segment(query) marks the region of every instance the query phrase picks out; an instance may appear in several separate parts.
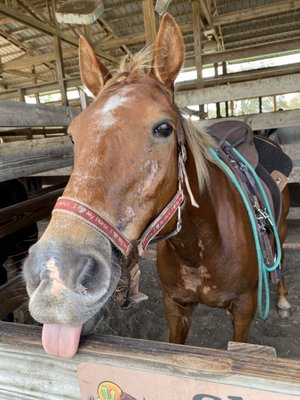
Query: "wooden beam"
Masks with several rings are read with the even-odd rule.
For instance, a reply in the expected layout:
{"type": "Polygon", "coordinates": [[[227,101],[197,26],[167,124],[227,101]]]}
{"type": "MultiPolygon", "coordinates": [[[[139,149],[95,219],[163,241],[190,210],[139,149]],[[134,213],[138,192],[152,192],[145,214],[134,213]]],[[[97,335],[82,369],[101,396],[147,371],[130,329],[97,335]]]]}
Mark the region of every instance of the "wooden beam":
{"type": "Polygon", "coordinates": [[[28,48],[21,42],[13,37],[7,32],[1,28],[0,29],[0,36],[4,37],[7,41],[16,46],[21,50],[19,51],[25,51],[23,52],[28,53],[28,48]]]}
{"type": "MultiPolygon", "coordinates": [[[[40,79],[41,74],[37,74],[30,72],[26,72],[21,70],[13,69],[8,69],[10,70],[1,71],[9,74],[23,77],[30,78],[35,78],[39,77],[40,79]]],[[[47,72],[44,73],[48,73],[48,70],[47,72]]],[[[43,80],[45,80],[44,78],[43,80]]]]}
{"type": "Polygon", "coordinates": [[[37,105],[0,101],[0,127],[30,127],[53,126],[68,126],[73,118],[80,112],[73,108],[41,105],[37,105]]]}
{"type": "MultiPolygon", "coordinates": [[[[95,363],[94,368],[99,368],[106,375],[106,380],[112,380],[119,384],[119,379],[107,372],[112,368],[120,368],[120,373],[130,389],[130,382],[136,382],[137,387],[143,391],[142,378],[137,378],[136,373],[142,373],[145,379],[148,373],[146,398],[157,398],[156,393],[163,394],[163,399],[168,400],[175,398],[204,400],[195,393],[211,393],[204,398],[218,399],[213,395],[225,392],[224,399],[282,399],[291,400],[297,398],[300,390],[300,361],[270,357],[265,354],[251,354],[170,344],[151,341],[100,335],[82,339],[78,354],[71,360],[59,359],[47,356],[42,348],[41,341],[42,327],[0,322],[0,391],[3,399],[17,399],[40,398],[55,400],[77,400],[81,398],[77,376],[77,370],[84,367],[82,363],[95,363]],[[173,385],[162,386],[161,381],[162,376],[172,377],[173,385]],[[196,387],[195,391],[184,396],[191,384],[196,387]],[[232,389],[241,395],[230,396],[232,389]],[[149,387],[154,389],[149,394],[149,387]],[[249,394],[243,395],[244,389],[249,394]],[[173,396],[180,392],[179,397],[173,396]],[[163,393],[163,388],[169,394],[163,393]],[[216,389],[211,389],[214,384],[216,389]]],[[[93,389],[93,398],[97,397],[97,387],[104,377],[100,376],[93,389]]],[[[92,398],[86,394],[83,399],[92,398]]],[[[142,399],[142,395],[137,398],[142,399]]]]}
{"type": "Polygon", "coordinates": [[[1,209],[0,210],[0,239],[23,228],[46,217],[50,216],[52,210],[58,197],[62,195],[64,188],[61,188],[50,192],[29,200],[24,201],[14,205],[1,209]]]}
{"type": "Polygon", "coordinates": [[[0,182],[3,181],[16,178],[30,176],[30,175],[59,168],[70,166],[73,164],[73,146],[69,137],[64,136],[62,137],[58,137],[35,140],[18,141],[14,142],[2,143],[0,145],[1,158],[0,159],[0,182]]]}
{"type": "Polygon", "coordinates": [[[146,39],[145,33],[144,32],[140,32],[133,35],[130,35],[122,37],[116,37],[112,39],[101,39],[96,42],[94,46],[95,50],[104,50],[122,46],[123,45],[135,45],[140,43],[144,43],[146,39]]]}
{"type": "Polygon", "coordinates": [[[235,120],[247,123],[254,130],[260,130],[276,128],[280,128],[292,126],[300,125],[300,109],[287,111],[275,112],[256,114],[252,114],[240,116],[232,117],[217,119],[213,119],[197,122],[194,123],[202,128],[208,125],[218,122],[229,120],[235,120]]]}
{"type": "Polygon", "coordinates": [[[156,35],[156,24],[153,0],[144,0],[142,1],[143,13],[144,26],[146,41],[146,45],[149,46],[154,42],[156,35]]]}
{"type": "Polygon", "coordinates": [[[176,95],[176,102],[179,107],[184,107],[192,105],[215,103],[224,101],[258,97],[263,96],[269,96],[277,94],[291,93],[300,91],[300,73],[296,74],[270,78],[258,79],[254,81],[221,85],[214,87],[209,87],[188,91],[182,91],[176,95]]]}
{"type": "MultiPolygon", "coordinates": [[[[237,60],[245,58],[296,50],[300,48],[299,39],[293,39],[291,40],[286,40],[277,42],[273,44],[263,45],[259,45],[251,47],[219,52],[212,54],[203,54],[202,59],[203,65],[217,62],[237,60]]],[[[56,60],[56,55],[53,51],[52,53],[43,54],[30,57],[25,57],[23,56],[17,59],[2,64],[2,71],[22,67],[29,65],[52,61],[56,60]]],[[[98,54],[102,50],[109,49],[120,46],[123,44],[128,45],[132,45],[143,42],[145,39],[145,33],[139,33],[141,34],[127,36],[109,40],[96,42],[95,46],[95,50],[98,54]]],[[[73,49],[63,49],[63,55],[65,59],[77,56],[77,50],[73,49]]],[[[186,62],[186,66],[190,66],[190,62],[186,62]]],[[[192,30],[191,26],[189,29],[192,30]]]]}
{"type": "MultiPolygon", "coordinates": [[[[51,25],[42,22],[36,19],[31,17],[24,14],[19,13],[17,9],[9,7],[4,4],[0,3],[0,13],[10,17],[24,24],[40,31],[54,36],[56,35],[60,37],[64,41],[77,47],[78,47],[78,39],[71,36],[60,31],[51,25]]],[[[105,53],[98,50],[97,54],[103,58],[116,64],[116,59],[108,54],[105,53]]]]}
{"type": "Polygon", "coordinates": [[[238,23],[249,20],[255,20],[269,16],[274,15],[279,15],[285,13],[292,12],[296,11],[300,9],[300,0],[295,0],[293,1],[284,1],[263,6],[244,9],[234,12],[213,17],[212,22],[213,25],[226,25],[235,23],[238,23]]]}
{"type": "Polygon", "coordinates": [[[29,13],[35,18],[36,18],[43,22],[48,24],[52,24],[52,22],[36,9],[33,5],[29,3],[25,0],[17,0],[20,5],[29,13]]]}
{"type": "Polygon", "coordinates": [[[63,59],[62,52],[61,41],[60,37],[57,35],[53,37],[54,47],[56,55],[56,71],[61,97],[61,104],[64,106],[68,106],[68,101],[64,79],[65,77],[63,59]]]}
{"type": "MultiPolygon", "coordinates": [[[[7,63],[2,64],[2,71],[10,70],[10,69],[34,65],[57,60],[56,59],[56,53],[54,52],[50,52],[52,53],[43,54],[32,56],[23,56],[11,61],[5,62],[7,63]]],[[[64,48],[63,53],[65,60],[66,58],[77,57],[78,53],[78,49],[65,49],[64,48]]]]}
{"type": "Polygon", "coordinates": [[[300,50],[300,44],[299,39],[292,39],[290,40],[285,40],[281,41],[271,44],[259,45],[232,50],[225,51],[209,54],[203,54],[202,59],[203,65],[212,64],[216,62],[230,61],[237,60],[241,60],[247,58],[261,56],[266,56],[271,54],[287,52],[293,50],[300,50]]]}
{"type": "MultiPolygon", "coordinates": [[[[97,20],[101,27],[103,29],[110,35],[117,40],[118,40],[118,36],[114,31],[111,26],[106,20],[106,19],[100,17],[98,20],[97,20]]],[[[122,43],[121,42],[120,47],[125,53],[129,54],[131,53],[129,49],[127,48],[126,43],[122,43]]],[[[112,47],[105,48],[108,49],[110,49],[114,47],[113,45],[112,47]]],[[[95,52],[97,53],[97,49],[94,47],[95,52]]]]}
{"type": "MultiPolygon", "coordinates": [[[[225,74],[217,76],[210,78],[203,78],[203,86],[205,87],[214,86],[227,83],[242,82],[249,81],[271,77],[275,77],[285,75],[295,74],[300,72],[300,63],[296,63],[294,64],[290,64],[285,66],[269,67],[252,70],[244,71],[233,73],[225,74]]],[[[176,88],[177,92],[184,90],[191,90],[196,88],[196,80],[190,81],[184,81],[176,84],[176,88]]],[[[216,62],[214,65],[218,65],[216,62]]]]}
{"type": "MultiPolygon", "coordinates": [[[[53,81],[55,82],[50,82],[46,84],[44,83],[26,87],[22,88],[24,89],[24,93],[25,95],[29,95],[51,91],[59,90],[59,86],[57,81],[53,81]]],[[[3,100],[13,99],[18,97],[18,89],[7,89],[2,92],[0,92],[0,99],[3,100]]],[[[70,78],[64,80],[65,84],[67,88],[72,88],[80,86],[81,88],[82,84],[82,83],[80,78],[70,78]]],[[[1,100],[0,102],[0,111],[1,109],[1,100]]],[[[72,110],[77,111],[72,108],[72,110]]],[[[0,127],[1,125],[1,120],[0,122],[0,127]]]]}

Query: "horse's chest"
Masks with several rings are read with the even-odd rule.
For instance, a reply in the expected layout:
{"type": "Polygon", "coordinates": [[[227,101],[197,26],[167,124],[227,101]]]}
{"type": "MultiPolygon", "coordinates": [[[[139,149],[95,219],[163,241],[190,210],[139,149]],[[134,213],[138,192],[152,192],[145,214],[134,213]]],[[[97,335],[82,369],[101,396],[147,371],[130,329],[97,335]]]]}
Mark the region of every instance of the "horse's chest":
{"type": "Polygon", "coordinates": [[[185,265],[181,265],[177,274],[176,281],[171,294],[174,299],[183,302],[201,302],[208,305],[223,306],[227,299],[226,298],[220,289],[217,281],[211,274],[205,264],[195,268],[185,265]]]}

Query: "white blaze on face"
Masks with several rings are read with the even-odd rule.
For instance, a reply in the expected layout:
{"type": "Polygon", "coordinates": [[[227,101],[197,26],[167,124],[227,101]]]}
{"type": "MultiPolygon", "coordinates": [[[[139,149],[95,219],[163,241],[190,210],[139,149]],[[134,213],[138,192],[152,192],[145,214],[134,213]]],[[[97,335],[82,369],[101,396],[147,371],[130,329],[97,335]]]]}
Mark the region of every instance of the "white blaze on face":
{"type": "Polygon", "coordinates": [[[109,98],[100,111],[101,117],[101,126],[104,130],[110,127],[115,124],[116,124],[117,120],[117,119],[114,112],[120,107],[127,103],[130,99],[127,95],[130,90],[130,88],[124,88],[117,93],[119,94],[116,94],[109,98]]]}

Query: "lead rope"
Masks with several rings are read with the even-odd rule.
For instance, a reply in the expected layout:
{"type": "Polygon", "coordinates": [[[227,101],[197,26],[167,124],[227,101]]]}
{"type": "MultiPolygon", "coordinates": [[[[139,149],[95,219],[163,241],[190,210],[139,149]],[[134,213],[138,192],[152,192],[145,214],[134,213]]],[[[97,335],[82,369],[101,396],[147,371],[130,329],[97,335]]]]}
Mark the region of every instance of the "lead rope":
{"type": "Polygon", "coordinates": [[[256,223],[249,201],[245,195],[235,175],[225,163],[211,147],[210,152],[215,160],[217,160],[221,168],[229,177],[239,192],[245,204],[251,224],[256,248],[258,267],[258,311],[260,316],[264,321],[268,317],[270,306],[269,289],[267,273],[275,270],[279,266],[281,259],[281,245],[269,202],[264,189],[255,171],[249,162],[234,148],[232,149],[236,155],[246,166],[252,174],[264,200],[270,218],[276,246],[277,252],[273,266],[267,266],[264,261],[264,257],[256,227],[256,223]],[[263,292],[265,295],[264,308],[263,306],[263,292]]]}

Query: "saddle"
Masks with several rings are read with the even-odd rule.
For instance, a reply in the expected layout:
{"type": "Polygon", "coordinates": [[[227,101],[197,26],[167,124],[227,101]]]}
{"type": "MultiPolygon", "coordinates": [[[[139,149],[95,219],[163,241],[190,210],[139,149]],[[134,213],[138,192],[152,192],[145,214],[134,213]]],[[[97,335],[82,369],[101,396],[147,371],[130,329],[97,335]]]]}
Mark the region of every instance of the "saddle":
{"type": "MultiPolygon", "coordinates": [[[[268,214],[266,203],[251,172],[236,154],[235,149],[248,162],[255,172],[259,179],[263,187],[273,215],[273,220],[277,227],[280,219],[282,198],[281,193],[291,172],[293,165],[291,160],[281,149],[275,142],[258,135],[254,135],[252,129],[245,123],[238,121],[221,121],[210,126],[207,130],[217,141],[217,153],[220,158],[232,171],[250,204],[256,221],[256,227],[264,253],[266,263],[272,265],[274,258],[273,240],[272,235],[273,230],[272,226],[272,220],[268,214]]],[[[278,278],[272,276],[272,281],[278,278]]]]}
{"type": "Polygon", "coordinates": [[[262,136],[254,135],[250,126],[245,123],[238,121],[221,121],[210,126],[207,131],[215,138],[218,144],[218,148],[222,148],[226,142],[235,148],[251,165],[255,170],[258,176],[266,188],[270,203],[274,211],[274,218],[277,225],[279,221],[281,206],[281,194],[282,186],[273,178],[274,172],[278,171],[283,177],[288,178],[292,170],[293,165],[292,161],[282,150],[276,143],[262,136]]]}

